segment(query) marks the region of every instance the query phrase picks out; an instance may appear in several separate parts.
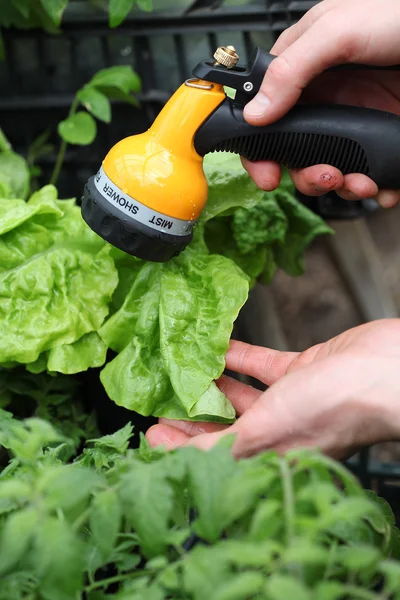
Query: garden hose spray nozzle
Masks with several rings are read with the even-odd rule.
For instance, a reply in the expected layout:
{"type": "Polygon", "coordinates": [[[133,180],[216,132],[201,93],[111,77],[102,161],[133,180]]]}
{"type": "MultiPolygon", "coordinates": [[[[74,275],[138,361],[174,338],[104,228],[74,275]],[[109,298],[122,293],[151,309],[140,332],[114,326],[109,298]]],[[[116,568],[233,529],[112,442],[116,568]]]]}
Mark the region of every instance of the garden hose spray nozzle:
{"type": "Polygon", "coordinates": [[[346,106],[297,106],[282,119],[272,125],[257,127],[249,125],[244,119],[243,108],[255,95],[259,89],[266,71],[275,57],[259,49],[255,51],[249,66],[239,66],[235,47],[219,47],[213,57],[198,64],[193,71],[194,78],[188,80],[178,88],[147,132],[123,139],[110,150],[97,173],[86,184],[82,199],[82,215],[90,227],[106,241],[128,253],[146,260],[164,262],[179,254],[192,240],[194,227],[206,203],[208,188],[203,169],[203,158],[208,152],[225,151],[237,153],[252,161],[273,160],[292,168],[302,168],[317,164],[330,164],[345,173],[362,173],[369,176],[383,189],[400,189],[398,150],[400,143],[400,117],[386,112],[346,106]],[[227,98],[224,85],[236,90],[235,99],[227,98]]]}

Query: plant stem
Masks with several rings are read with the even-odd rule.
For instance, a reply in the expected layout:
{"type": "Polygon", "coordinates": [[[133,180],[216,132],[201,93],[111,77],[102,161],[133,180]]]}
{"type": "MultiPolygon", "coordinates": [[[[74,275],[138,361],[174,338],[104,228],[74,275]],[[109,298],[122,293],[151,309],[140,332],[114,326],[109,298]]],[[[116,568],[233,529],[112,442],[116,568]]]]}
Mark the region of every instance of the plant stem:
{"type": "Polygon", "coordinates": [[[123,581],[132,579],[134,578],[143,576],[143,574],[149,574],[152,572],[146,571],[140,571],[136,573],[129,572],[123,575],[118,575],[101,580],[97,581],[90,585],[85,587],[85,592],[87,593],[100,588],[107,587],[114,583],[119,583],[123,581]]]}
{"type": "Polygon", "coordinates": [[[85,524],[88,519],[90,515],[90,509],[86,509],[75,521],[72,525],[73,530],[75,531],[79,531],[81,527],[85,524]]]}
{"type": "Polygon", "coordinates": [[[2,129],[0,127],[0,151],[8,151],[12,150],[12,147],[10,143],[7,139],[2,129]]]}
{"type": "MultiPolygon", "coordinates": [[[[63,139],[60,146],[56,161],[50,181],[50,184],[56,185],[59,177],[62,166],[64,160],[67,147],[67,142],[63,139]]],[[[68,116],[68,118],[75,114],[77,108],[79,104],[79,99],[75,96],[70,109],[68,116]]]]}
{"type": "Polygon", "coordinates": [[[352,595],[350,596],[356,600],[374,600],[376,597],[375,593],[372,592],[352,585],[347,585],[343,586],[343,593],[347,593],[352,595]]]}
{"type": "Polygon", "coordinates": [[[286,542],[289,547],[294,537],[295,503],[294,498],[292,477],[289,465],[288,464],[285,459],[280,459],[279,463],[282,477],[284,497],[284,511],[286,535],[286,542]]]}

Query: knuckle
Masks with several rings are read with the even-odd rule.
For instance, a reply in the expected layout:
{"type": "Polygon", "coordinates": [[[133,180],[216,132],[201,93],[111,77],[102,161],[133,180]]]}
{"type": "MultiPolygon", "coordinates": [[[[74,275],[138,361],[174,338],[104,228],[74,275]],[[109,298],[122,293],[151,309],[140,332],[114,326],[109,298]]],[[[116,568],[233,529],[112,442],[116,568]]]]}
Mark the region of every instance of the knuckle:
{"type": "Polygon", "coordinates": [[[289,62],[283,53],[272,62],[268,69],[267,73],[269,77],[275,80],[284,80],[288,78],[291,74],[292,68],[289,62]]]}
{"type": "Polygon", "coordinates": [[[262,365],[261,372],[261,381],[265,381],[271,378],[271,374],[273,374],[276,370],[277,364],[276,366],[277,359],[276,361],[276,356],[272,355],[267,355],[264,360],[262,365]]]}
{"type": "Polygon", "coordinates": [[[368,40],[365,35],[354,35],[354,29],[351,23],[343,21],[343,17],[339,12],[331,11],[321,17],[319,22],[321,30],[323,30],[326,38],[335,49],[335,58],[337,63],[343,62],[343,63],[355,61],[363,54],[365,46],[368,45],[368,40]]]}
{"type": "Polygon", "coordinates": [[[250,347],[246,345],[240,349],[237,357],[237,361],[238,367],[240,371],[246,368],[250,360],[250,347]]]}
{"type": "Polygon", "coordinates": [[[278,40],[280,44],[284,44],[285,45],[287,41],[292,39],[293,32],[295,32],[297,28],[297,24],[294,24],[288,28],[283,31],[280,35],[278,40]]]}

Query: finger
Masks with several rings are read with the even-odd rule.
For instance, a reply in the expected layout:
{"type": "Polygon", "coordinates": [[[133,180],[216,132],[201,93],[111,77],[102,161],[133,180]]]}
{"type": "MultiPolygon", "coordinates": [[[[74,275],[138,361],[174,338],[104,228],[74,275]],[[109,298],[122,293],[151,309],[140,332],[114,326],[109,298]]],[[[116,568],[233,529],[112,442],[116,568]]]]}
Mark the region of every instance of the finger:
{"type": "Polygon", "coordinates": [[[344,184],[344,177],[340,171],[334,167],[327,165],[318,165],[299,170],[291,170],[290,175],[297,189],[302,193],[308,196],[319,196],[342,188],[344,184]]]}
{"type": "Polygon", "coordinates": [[[188,435],[174,427],[162,424],[152,426],[148,429],[145,435],[148,442],[151,447],[163,446],[168,450],[170,450],[184,445],[190,438],[188,435]]]}
{"type": "Polygon", "coordinates": [[[223,431],[210,433],[201,435],[191,438],[187,439],[184,445],[187,446],[193,446],[203,450],[209,450],[219,442],[222,438],[226,436],[234,433],[233,425],[227,429],[223,431]]]}
{"type": "Polygon", "coordinates": [[[373,180],[366,176],[361,174],[349,174],[344,177],[343,187],[337,191],[338,195],[344,199],[349,200],[355,200],[373,198],[377,197],[379,191],[378,187],[373,180]]]}
{"type": "Polygon", "coordinates": [[[224,375],[216,382],[218,387],[225,395],[233,405],[237,414],[240,415],[247,411],[260,396],[263,392],[225,375],[224,375]]]}
{"type": "Polygon", "coordinates": [[[392,208],[397,205],[400,201],[400,191],[381,190],[376,198],[380,205],[384,208],[392,208]]]}
{"type": "Polygon", "coordinates": [[[301,20],[290,27],[283,31],[283,32],[275,43],[270,52],[273,55],[279,55],[283,52],[303,34],[307,27],[301,25],[301,20]]]}
{"type": "Polygon", "coordinates": [[[273,122],[284,116],[298,101],[303,91],[314,78],[332,66],[350,61],[355,54],[354,43],[354,36],[350,36],[347,30],[335,24],[337,20],[333,19],[328,14],[323,16],[280,54],[277,58],[273,60],[266,73],[258,94],[245,106],[244,113],[246,120],[252,125],[265,125],[273,122]],[[323,30],[324,35],[320,35],[323,30]]]}
{"type": "Polygon", "coordinates": [[[281,34],[271,50],[271,54],[279,55],[298,39],[319,19],[322,14],[327,12],[328,4],[330,4],[330,0],[326,0],[322,5],[318,4],[306,12],[306,14],[296,23],[287,29],[281,34]]]}
{"type": "Polygon", "coordinates": [[[230,343],[230,347],[226,355],[226,366],[229,370],[250,376],[255,378],[270,386],[286,373],[291,363],[298,355],[298,353],[292,352],[282,352],[266,348],[251,345],[233,340],[230,343]]]}
{"type": "Polygon", "coordinates": [[[187,436],[192,437],[206,433],[212,433],[218,431],[222,431],[230,426],[222,424],[209,422],[194,422],[182,420],[175,420],[163,418],[159,418],[159,423],[160,425],[173,427],[186,434],[187,436]]]}
{"type": "Polygon", "coordinates": [[[242,157],[241,159],[244,167],[259,189],[266,191],[273,191],[279,186],[282,174],[282,170],[280,165],[271,161],[262,161],[252,162],[242,157]]]}

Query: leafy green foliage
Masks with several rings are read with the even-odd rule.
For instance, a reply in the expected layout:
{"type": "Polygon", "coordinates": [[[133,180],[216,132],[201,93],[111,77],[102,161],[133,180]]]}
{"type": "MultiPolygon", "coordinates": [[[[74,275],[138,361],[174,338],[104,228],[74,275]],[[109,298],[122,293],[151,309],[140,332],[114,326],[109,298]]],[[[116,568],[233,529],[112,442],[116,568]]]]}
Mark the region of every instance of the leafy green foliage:
{"type": "Polygon", "coordinates": [[[30,174],[28,165],[26,161],[23,157],[12,151],[13,149],[0,128],[0,198],[20,198],[25,199],[29,191],[29,186],[30,174]]]}
{"type": "MultiPolygon", "coordinates": [[[[0,17],[0,58],[3,57],[3,47],[1,35],[1,27],[8,28],[13,27],[23,29],[42,28],[50,33],[58,33],[62,24],[62,20],[66,9],[71,0],[4,0],[1,2],[0,17]]],[[[109,0],[108,4],[109,14],[109,21],[110,27],[116,27],[122,23],[134,7],[144,11],[151,11],[152,7],[152,0],[109,0]]],[[[89,0],[96,5],[95,0],[89,0]]]]}
{"type": "MultiPolygon", "coordinates": [[[[165,264],[149,263],[130,257],[106,244],[87,227],[73,201],[59,201],[54,187],[46,186],[27,201],[5,198],[0,204],[0,323],[3,333],[0,339],[0,364],[23,363],[32,374],[43,372],[73,374],[105,365],[108,347],[118,354],[101,371],[101,380],[109,397],[118,404],[142,414],[179,419],[231,421],[236,417],[232,406],[214,383],[224,370],[226,353],[234,322],[248,295],[249,283],[273,273],[277,262],[298,265],[305,245],[315,234],[327,230],[321,220],[303,209],[288,193],[282,192],[288,207],[284,209],[258,189],[243,170],[238,157],[225,154],[205,164],[210,192],[207,206],[196,229],[193,243],[181,255],[165,264]],[[266,218],[258,219],[258,210],[266,218]]],[[[112,76],[124,92],[137,82],[130,70],[117,68],[112,76]]],[[[94,76],[92,82],[104,90],[110,85],[110,69],[94,76]]],[[[91,118],[88,113],[78,112],[68,120],[73,123],[81,116],[91,118]]],[[[83,135],[83,128],[76,128],[77,135],[83,135]]]]}
{"type": "Polygon", "coordinates": [[[139,8],[144,11],[151,11],[152,7],[152,0],[109,0],[109,25],[111,28],[115,28],[123,22],[135,5],[139,8]]]}
{"type": "Polygon", "coordinates": [[[58,131],[63,140],[69,143],[79,145],[88,145],[92,143],[96,136],[96,123],[90,114],[80,111],[70,116],[65,120],[59,123],[58,131]]]}
{"type": "Polygon", "coordinates": [[[53,600],[109,598],[151,600],[167,598],[238,600],[256,599],[367,598],[372,600],[399,596],[400,568],[393,555],[395,530],[392,515],[379,499],[368,496],[344,468],[314,452],[297,451],[282,459],[272,451],[251,459],[234,461],[226,444],[205,453],[193,448],[181,449],[168,454],[158,451],[150,455],[145,442],[137,451],[127,449],[133,428],[129,425],[112,435],[94,439],[72,463],[66,465],[64,447],[69,443],[48,424],[37,420],[15,421],[9,413],[0,410],[0,445],[9,452],[11,463],[0,475],[0,599],[47,598],[53,600]],[[370,536],[364,543],[346,539],[345,528],[370,536]]]}
{"type": "Polygon", "coordinates": [[[225,198],[230,198],[231,206],[221,213],[219,218],[211,220],[206,224],[205,238],[210,250],[227,256],[236,262],[247,274],[253,283],[258,279],[265,283],[270,283],[278,267],[295,277],[304,273],[304,252],[316,236],[333,232],[326,223],[294,198],[294,186],[286,172],[278,189],[273,192],[265,193],[259,190],[256,195],[249,182],[250,197],[236,192],[237,180],[235,158],[223,153],[208,155],[205,160],[205,170],[211,184],[210,197],[215,193],[227,205],[225,198]]]}
{"type": "Polygon", "coordinates": [[[111,106],[107,96],[94,87],[87,86],[78,92],[77,97],[84,107],[97,118],[107,123],[111,122],[111,106]]]}
{"type": "Polygon", "coordinates": [[[109,253],[109,247],[85,225],[78,208],[73,201],[58,201],[55,187],[47,186],[32,196],[27,203],[16,200],[4,200],[0,205],[1,258],[0,277],[0,315],[2,334],[0,341],[0,359],[2,363],[7,362],[34,363],[45,350],[50,352],[53,348],[78,342],[82,337],[100,327],[109,311],[108,306],[117,283],[117,272],[109,253]]]}
{"type": "Polygon", "coordinates": [[[52,178],[52,184],[56,181],[67,144],[84,145],[90,145],[96,137],[97,127],[94,117],[108,124],[111,120],[111,106],[110,99],[116,99],[137,104],[136,100],[132,94],[140,91],[141,86],[139,78],[130,66],[116,66],[100,70],[76,95],[67,118],[58,124],[58,132],[63,141],[60,151],[59,160],[52,178]],[[88,112],[76,111],[80,103],[88,112]]]}
{"type": "Polygon", "coordinates": [[[36,27],[42,27],[48,31],[52,32],[56,32],[61,22],[65,9],[68,4],[68,0],[10,0],[7,2],[3,2],[1,9],[0,25],[7,27],[15,27],[25,29],[36,27]]]}
{"type": "Polygon", "coordinates": [[[71,453],[76,451],[83,442],[98,435],[98,431],[94,414],[87,411],[81,397],[80,387],[77,381],[70,377],[60,376],[55,377],[44,373],[39,375],[30,373],[21,368],[17,368],[5,370],[0,368],[0,408],[12,410],[15,416],[21,418],[29,416],[39,418],[50,423],[55,427],[69,440],[71,453]]]}

